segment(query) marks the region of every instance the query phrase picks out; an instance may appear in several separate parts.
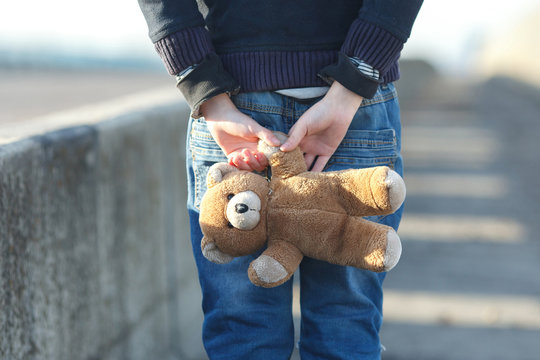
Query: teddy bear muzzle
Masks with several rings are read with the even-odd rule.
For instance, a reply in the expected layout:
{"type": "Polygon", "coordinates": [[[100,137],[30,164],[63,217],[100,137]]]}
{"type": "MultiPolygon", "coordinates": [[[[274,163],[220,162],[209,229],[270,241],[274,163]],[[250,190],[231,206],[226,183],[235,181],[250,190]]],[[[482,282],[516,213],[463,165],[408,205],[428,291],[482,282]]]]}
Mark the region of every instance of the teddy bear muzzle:
{"type": "Polygon", "coordinates": [[[227,219],[232,226],[240,230],[251,230],[257,226],[260,221],[261,200],[255,192],[251,191],[244,191],[233,196],[229,201],[226,211],[227,219]]]}

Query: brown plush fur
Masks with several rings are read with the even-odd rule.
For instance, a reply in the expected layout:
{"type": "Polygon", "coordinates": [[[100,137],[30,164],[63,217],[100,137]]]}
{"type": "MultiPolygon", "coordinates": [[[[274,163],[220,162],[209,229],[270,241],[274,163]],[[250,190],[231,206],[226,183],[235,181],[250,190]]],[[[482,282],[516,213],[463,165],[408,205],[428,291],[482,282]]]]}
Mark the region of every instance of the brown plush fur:
{"type": "Polygon", "coordinates": [[[384,271],[388,234],[394,231],[390,227],[365,220],[363,216],[390,214],[397,209],[392,209],[388,187],[385,182],[389,169],[382,167],[322,173],[308,172],[300,149],[285,153],[275,150],[268,155],[273,177],[270,182],[258,175],[243,171],[232,171],[215,181],[208,179],[209,188],[202,201],[200,223],[204,236],[202,248],[213,242],[221,252],[233,256],[240,256],[253,253],[267,242],[268,246],[261,256],[251,264],[248,272],[250,280],[258,286],[273,287],[286,282],[296,270],[304,255],[336,264],[353,266],[377,272],[384,271]],[[255,192],[261,201],[261,220],[254,229],[248,231],[227,227],[227,195],[248,190],[255,192]],[[276,278],[259,276],[267,272],[276,278]]]}
{"type": "Polygon", "coordinates": [[[241,189],[248,189],[254,192],[258,195],[262,202],[261,219],[266,219],[266,212],[269,187],[268,181],[262,177],[253,173],[242,171],[237,171],[226,174],[218,186],[213,186],[209,187],[201,204],[200,221],[205,236],[202,242],[203,247],[210,241],[214,241],[222,252],[235,257],[249,255],[260,249],[266,242],[266,222],[262,221],[253,229],[249,231],[243,231],[233,228],[228,228],[228,222],[225,210],[228,202],[227,197],[230,194],[235,194],[241,189]],[[219,241],[220,238],[227,239],[227,241],[219,241]]]}

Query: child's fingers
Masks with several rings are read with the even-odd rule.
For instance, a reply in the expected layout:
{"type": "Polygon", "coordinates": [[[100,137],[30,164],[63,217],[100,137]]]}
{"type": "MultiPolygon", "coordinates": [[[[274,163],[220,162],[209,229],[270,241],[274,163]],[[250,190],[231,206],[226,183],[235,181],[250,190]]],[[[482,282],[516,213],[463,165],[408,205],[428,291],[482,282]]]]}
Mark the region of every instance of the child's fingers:
{"type": "Polygon", "coordinates": [[[280,146],[281,144],[280,140],[269,130],[257,124],[256,133],[257,137],[262,140],[268,144],[272,146],[280,146]]]}
{"type": "Polygon", "coordinates": [[[245,162],[244,157],[241,153],[235,152],[236,153],[229,154],[229,164],[233,165],[239,169],[240,170],[245,170],[250,171],[253,169],[245,162]]]}
{"type": "Polygon", "coordinates": [[[259,152],[255,152],[253,155],[258,162],[260,166],[260,169],[257,169],[257,171],[261,171],[265,169],[268,165],[268,161],[266,157],[263,153],[259,152]]]}
{"type": "Polygon", "coordinates": [[[307,134],[307,128],[303,122],[298,121],[291,129],[288,135],[289,137],[285,143],[281,145],[280,150],[285,152],[294,150],[300,143],[307,134]]]}
{"type": "Polygon", "coordinates": [[[250,150],[246,149],[245,149],[241,152],[243,159],[243,160],[250,168],[250,170],[256,170],[260,167],[259,163],[250,150]]]}
{"type": "Polygon", "coordinates": [[[323,171],[324,168],[330,158],[330,156],[320,155],[315,161],[315,163],[312,168],[311,171],[314,172],[319,172],[323,171]]]}
{"type": "Polygon", "coordinates": [[[304,157],[304,161],[305,159],[306,166],[308,170],[310,169],[316,157],[316,155],[314,154],[305,154],[304,157]]]}
{"type": "Polygon", "coordinates": [[[229,164],[234,166],[241,170],[252,171],[263,171],[267,165],[267,161],[263,154],[259,153],[256,157],[256,154],[247,149],[243,149],[242,151],[237,151],[229,154],[228,158],[229,164]]]}

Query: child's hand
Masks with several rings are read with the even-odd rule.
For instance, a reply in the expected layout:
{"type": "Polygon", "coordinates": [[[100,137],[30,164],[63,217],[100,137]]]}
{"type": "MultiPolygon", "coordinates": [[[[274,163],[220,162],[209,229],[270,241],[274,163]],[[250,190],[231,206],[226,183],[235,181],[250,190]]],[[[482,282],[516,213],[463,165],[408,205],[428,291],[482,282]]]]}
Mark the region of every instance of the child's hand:
{"type": "Polygon", "coordinates": [[[280,142],[271,131],[263,127],[251,118],[239,111],[230,99],[226,94],[220,94],[203,103],[201,107],[201,111],[206,121],[208,128],[214,139],[227,156],[230,164],[242,170],[253,171],[251,170],[262,171],[268,164],[266,157],[262,153],[257,150],[257,145],[260,138],[266,142],[274,146],[279,146],[280,142]]]}
{"type": "Polygon", "coordinates": [[[281,147],[281,151],[291,151],[299,145],[305,154],[305,159],[308,170],[311,166],[313,171],[322,171],[324,167],[343,139],[353,118],[363,99],[362,97],[345,88],[335,80],[325,97],[315,104],[302,115],[290,130],[289,134],[289,138],[281,147]]]}

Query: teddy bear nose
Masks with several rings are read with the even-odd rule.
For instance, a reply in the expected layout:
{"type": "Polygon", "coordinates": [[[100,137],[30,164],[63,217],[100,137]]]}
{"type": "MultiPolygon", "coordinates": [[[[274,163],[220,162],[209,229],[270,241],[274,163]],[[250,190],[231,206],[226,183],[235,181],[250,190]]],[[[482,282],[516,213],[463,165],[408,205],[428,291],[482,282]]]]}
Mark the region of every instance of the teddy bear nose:
{"type": "Polygon", "coordinates": [[[247,212],[249,209],[249,208],[246,204],[240,203],[239,203],[235,205],[235,211],[240,214],[247,212]]]}

